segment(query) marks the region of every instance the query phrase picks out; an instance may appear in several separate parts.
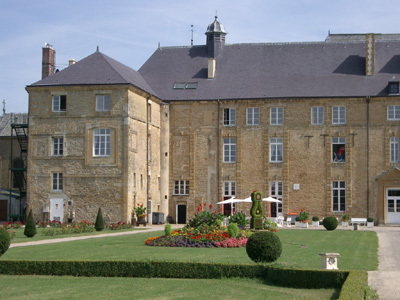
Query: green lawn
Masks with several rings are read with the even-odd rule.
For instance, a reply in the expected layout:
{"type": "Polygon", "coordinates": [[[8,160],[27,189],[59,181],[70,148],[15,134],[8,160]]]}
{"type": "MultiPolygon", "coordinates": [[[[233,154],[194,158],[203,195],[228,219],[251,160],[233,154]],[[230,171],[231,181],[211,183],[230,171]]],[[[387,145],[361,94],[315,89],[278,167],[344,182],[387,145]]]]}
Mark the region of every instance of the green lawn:
{"type": "MultiPolygon", "coordinates": [[[[144,246],[144,241],[149,237],[162,234],[162,232],[145,232],[138,234],[101,238],[45,245],[12,248],[7,251],[0,259],[11,260],[21,259],[32,260],[145,260],[149,259],[154,260],[229,263],[253,263],[248,257],[244,248],[227,249],[223,248],[173,248],[144,246]]],[[[329,252],[335,252],[340,253],[339,262],[339,269],[346,270],[356,269],[363,270],[377,270],[378,262],[377,256],[378,242],[376,233],[372,231],[363,231],[337,230],[333,231],[319,230],[296,230],[284,229],[277,233],[282,242],[283,252],[277,263],[282,266],[298,268],[321,269],[321,259],[318,253],[329,252]]]]}
{"type": "Polygon", "coordinates": [[[72,277],[32,276],[0,276],[0,291],[1,299],[27,299],[31,300],[38,299],[161,299],[248,299],[254,300],[259,299],[338,299],[339,290],[329,289],[312,290],[287,288],[266,285],[259,280],[241,279],[232,279],[210,280],[143,278],[107,278],[101,277],[94,278],[72,277]]]}

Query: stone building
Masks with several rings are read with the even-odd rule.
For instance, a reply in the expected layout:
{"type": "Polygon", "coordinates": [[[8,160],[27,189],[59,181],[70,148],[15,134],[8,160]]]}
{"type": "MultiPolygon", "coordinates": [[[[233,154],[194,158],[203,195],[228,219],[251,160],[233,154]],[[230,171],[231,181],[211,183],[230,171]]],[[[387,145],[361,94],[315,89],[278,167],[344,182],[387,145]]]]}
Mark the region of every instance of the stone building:
{"type": "MultiPolygon", "coordinates": [[[[400,71],[400,40],[397,35],[330,35],[322,42],[246,44],[225,44],[226,30],[216,17],[206,30],[206,45],[182,47],[159,47],[137,72],[119,63],[98,51],[63,70],[27,87],[29,94],[29,129],[28,199],[39,219],[42,212],[49,210],[51,218],[65,216],[70,206],[75,208],[77,218],[93,218],[100,205],[110,220],[129,220],[132,207],[143,202],[151,212],[162,212],[175,222],[185,223],[196,214],[199,203],[207,203],[217,207],[217,202],[230,197],[247,198],[254,189],[283,202],[263,204],[265,214],[273,217],[298,212],[305,207],[311,215],[340,217],[345,212],[354,217],[374,217],[377,223],[400,223],[400,165],[399,161],[400,109],[399,85],[400,71]],[[64,208],[60,215],[53,215],[57,205],[64,208]]],[[[248,210],[247,204],[241,204],[233,210],[248,210]]]]}

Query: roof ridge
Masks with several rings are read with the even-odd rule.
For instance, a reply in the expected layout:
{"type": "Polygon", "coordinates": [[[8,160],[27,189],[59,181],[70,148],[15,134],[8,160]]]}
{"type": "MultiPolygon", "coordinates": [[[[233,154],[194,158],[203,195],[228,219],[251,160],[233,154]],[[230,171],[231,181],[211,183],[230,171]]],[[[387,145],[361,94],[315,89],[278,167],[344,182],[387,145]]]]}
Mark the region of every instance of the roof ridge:
{"type": "MultiPolygon", "coordinates": [[[[115,60],[103,53],[99,51],[97,51],[104,59],[109,66],[117,73],[119,77],[127,82],[130,82],[111,64],[109,60],[113,60],[113,61],[118,63],[119,62],[115,60]]],[[[126,67],[128,67],[121,63],[120,64],[126,67]]]]}

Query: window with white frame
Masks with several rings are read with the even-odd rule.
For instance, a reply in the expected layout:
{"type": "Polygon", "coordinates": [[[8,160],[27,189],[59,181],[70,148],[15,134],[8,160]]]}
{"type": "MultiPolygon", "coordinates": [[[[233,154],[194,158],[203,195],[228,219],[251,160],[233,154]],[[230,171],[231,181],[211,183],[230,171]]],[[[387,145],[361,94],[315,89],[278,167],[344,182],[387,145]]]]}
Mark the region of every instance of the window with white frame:
{"type": "Polygon", "coordinates": [[[223,162],[226,163],[235,163],[236,161],[236,138],[223,138],[223,162]]]}
{"type": "Polygon", "coordinates": [[[270,138],[270,162],[283,162],[283,138],[270,138]]]}
{"type": "Polygon", "coordinates": [[[235,126],[236,124],[236,109],[234,108],[224,108],[223,113],[223,122],[224,126],[235,126]]]}
{"type": "Polygon", "coordinates": [[[345,145],[346,147],[346,138],[344,137],[332,137],[332,161],[336,163],[343,162],[347,161],[346,160],[345,145]]]}
{"type": "Polygon", "coordinates": [[[96,95],[96,111],[101,112],[106,112],[110,111],[110,95],[96,95]]]}
{"type": "Polygon", "coordinates": [[[393,163],[399,163],[399,138],[397,137],[391,137],[390,140],[390,162],[393,163]]]}
{"type": "Polygon", "coordinates": [[[54,137],[53,140],[53,156],[63,156],[63,138],[61,137],[54,137]]]}
{"type": "Polygon", "coordinates": [[[270,110],[270,124],[273,125],[283,125],[283,108],[281,107],[272,107],[270,110]]]}
{"type": "Polygon", "coordinates": [[[312,107],[311,110],[311,124],[314,125],[323,125],[324,123],[324,107],[312,107]]]}
{"type": "Polygon", "coordinates": [[[93,152],[94,156],[110,156],[111,154],[111,129],[109,128],[102,128],[98,129],[94,129],[94,133],[93,134],[94,138],[93,145],[93,152]]]}
{"type": "Polygon", "coordinates": [[[283,182],[281,181],[273,181],[271,182],[270,183],[270,193],[271,197],[276,199],[282,201],[281,203],[277,203],[277,213],[282,214],[283,212],[283,182]]]}
{"type": "Polygon", "coordinates": [[[387,106],[387,120],[391,121],[400,120],[400,105],[396,105],[392,106],[387,106]]]}
{"type": "Polygon", "coordinates": [[[236,195],[236,182],[234,181],[224,181],[224,197],[232,197],[236,195]]]}
{"type": "Polygon", "coordinates": [[[341,125],[346,124],[346,107],[344,106],[333,106],[332,109],[332,124],[337,125],[341,125]]]}
{"type": "Polygon", "coordinates": [[[342,212],[346,210],[346,186],[345,181],[333,181],[332,188],[332,208],[333,212],[342,212]]]}
{"type": "Polygon", "coordinates": [[[63,189],[63,173],[53,173],[52,176],[52,190],[55,191],[62,191],[63,189]]]}
{"type": "Polygon", "coordinates": [[[52,111],[55,112],[65,112],[66,110],[66,104],[67,96],[65,95],[54,95],[52,98],[52,111]]]}
{"type": "Polygon", "coordinates": [[[174,182],[174,195],[189,195],[189,181],[185,180],[178,180],[174,182]]]}
{"type": "Polygon", "coordinates": [[[259,117],[260,117],[259,113],[259,109],[257,106],[256,108],[250,107],[251,108],[247,108],[247,125],[252,126],[259,125],[259,117]]]}

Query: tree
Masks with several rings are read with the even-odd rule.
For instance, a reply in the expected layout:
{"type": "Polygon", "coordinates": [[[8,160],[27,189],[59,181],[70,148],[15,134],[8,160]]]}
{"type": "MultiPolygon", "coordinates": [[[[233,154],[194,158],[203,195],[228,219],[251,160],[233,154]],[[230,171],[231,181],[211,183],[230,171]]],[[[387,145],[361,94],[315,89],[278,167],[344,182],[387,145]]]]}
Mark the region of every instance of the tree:
{"type": "Polygon", "coordinates": [[[32,210],[30,210],[29,213],[26,223],[24,231],[24,235],[28,237],[33,237],[37,232],[36,225],[33,216],[32,210]]]}
{"type": "Polygon", "coordinates": [[[102,214],[101,207],[100,209],[99,207],[98,212],[96,219],[95,226],[96,231],[102,231],[104,228],[104,220],[102,214]]]}

